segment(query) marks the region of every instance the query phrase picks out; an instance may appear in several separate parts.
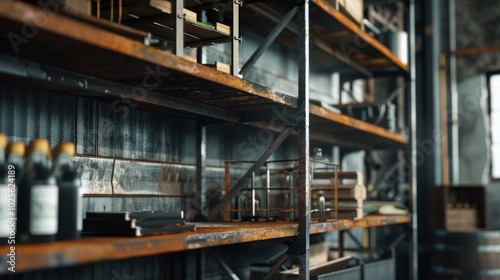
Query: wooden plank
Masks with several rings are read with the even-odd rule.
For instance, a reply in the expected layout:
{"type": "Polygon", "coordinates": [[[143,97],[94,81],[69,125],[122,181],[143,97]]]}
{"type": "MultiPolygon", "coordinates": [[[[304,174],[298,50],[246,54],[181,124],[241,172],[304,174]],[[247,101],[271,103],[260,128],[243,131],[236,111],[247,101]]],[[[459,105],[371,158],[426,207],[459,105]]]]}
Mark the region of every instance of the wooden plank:
{"type": "MultiPolygon", "coordinates": [[[[28,245],[16,245],[17,262],[16,271],[22,272],[40,269],[62,267],[111,260],[116,260],[135,257],[140,257],[224,245],[297,236],[297,224],[285,222],[245,223],[218,222],[220,223],[194,223],[197,227],[196,232],[174,234],[168,235],[136,238],[118,237],[106,237],[84,238],[79,240],[28,245]]],[[[334,222],[318,223],[311,224],[311,234],[349,229],[410,223],[410,215],[370,215],[358,220],[339,220],[334,222]]],[[[0,246],[0,275],[7,273],[6,257],[8,246],[0,246]]]]}
{"type": "Polygon", "coordinates": [[[311,123],[311,135],[316,131],[328,133],[335,137],[342,139],[342,138],[349,139],[357,138],[359,143],[366,143],[369,138],[371,143],[366,144],[373,146],[377,146],[394,144],[403,145],[407,144],[407,140],[400,134],[393,132],[391,132],[381,127],[358,120],[344,115],[333,112],[325,108],[312,104],[310,105],[311,123]]]}
{"type": "Polygon", "coordinates": [[[113,176],[113,186],[114,194],[138,194],[159,195],[180,196],[184,194],[184,186],[195,183],[192,181],[195,175],[195,170],[194,166],[179,165],[160,163],[145,162],[126,160],[115,160],[113,176]]]}
{"type": "MultiPolygon", "coordinates": [[[[43,25],[39,26],[37,35],[31,39],[29,44],[19,46],[21,50],[18,55],[23,58],[31,59],[38,62],[111,80],[134,85],[141,84],[151,71],[161,74],[161,81],[155,84],[152,75],[147,86],[155,85],[155,91],[163,92],[202,103],[215,104],[210,98],[200,99],[216,92],[227,97],[237,96],[250,99],[254,104],[273,103],[290,107],[296,107],[296,99],[292,97],[238,78],[234,76],[229,76],[218,71],[183,59],[165,51],[143,45],[143,44],[60,15],[52,15],[43,25]],[[176,82],[172,83],[173,78],[176,82]]],[[[6,34],[13,32],[17,34],[22,34],[23,26],[36,22],[38,13],[43,12],[40,8],[23,2],[9,0],[0,2],[0,17],[3,23],[0,27],[0,34],[4,39],[0,40],[0,44],[7,44],[6,48],[1,51],[12,56],[16,52],[6,38],[6,34]]],[[[241,105],[246,105],[242,99],[225,102],[220,102],[221,106],[235,108],[242,110],[252,109],[251,106],[235,107],[241,105]]]]}
{"type": "Polygon", "coordinates": [[[311,2],[316,4],[320,8],[330,16],[362,40],[372,47],[379,53],[390,61],[396,66],[403,71],[408,72],[408,66],[402,63],[400,59],[395,55],[384,45],[372,36],[366,32],[362,30],[360,26],[354,22],[338,10],[325,0],[312,0],[311,2]]]}
{"type": "Polygon", "coordinates": [[[82,190],[83,194],[97,195],[98,194],[113,194],[112,187],[113,162],[113,159],[100,158],[94,157],[89,157],[73,156],[73,165],[82,181],[82,190]]]}

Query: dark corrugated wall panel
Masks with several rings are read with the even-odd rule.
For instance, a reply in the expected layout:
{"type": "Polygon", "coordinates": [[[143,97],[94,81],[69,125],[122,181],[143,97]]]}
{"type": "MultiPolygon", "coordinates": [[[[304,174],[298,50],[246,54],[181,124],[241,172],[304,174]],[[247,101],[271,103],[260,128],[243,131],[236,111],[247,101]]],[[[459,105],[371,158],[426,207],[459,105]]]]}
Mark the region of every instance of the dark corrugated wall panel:
{"type": "Polygon", "coordinates": [[[97,139],[98,147],[97,155],[108,157],[122,158],[188,164],[195,164],[196,158],[196,121],[191,119],[169,115],[162,113],[139,110],[135,109],[136,104],[116,100],[111,103],[99,103],[97,107],[98,113],[97,127],[98,131],[97,139]]]}
{"type": "Polygon", "coordinates": [[[11,136],[9,140],[17,140],[28,142],[33,139],[41,137],[49,140],[51,146],[55,146],[59,141],[75,141],[76,119],[76,98],[72,96],[62,95],[54,95],[47,91],[13,84],[0,81],[0,130],[11,136]]]}

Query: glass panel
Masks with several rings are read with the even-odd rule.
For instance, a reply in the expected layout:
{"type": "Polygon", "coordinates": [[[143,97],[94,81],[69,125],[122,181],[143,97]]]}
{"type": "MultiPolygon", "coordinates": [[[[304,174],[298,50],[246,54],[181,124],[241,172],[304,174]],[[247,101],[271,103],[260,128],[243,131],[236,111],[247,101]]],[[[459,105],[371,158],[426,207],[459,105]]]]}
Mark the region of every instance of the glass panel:
{"type": "Polygon", "coordinates": [[[493,145],[492,148],[492,178],[496,179],[500,179],[500,145],[493,145]]]}
{"type": "Polygon", "coordinates": [[[495,144],[500,145],[500,110],[496,111],[491,113],[491,135],[492,143],[495,144]]]}
{"type": "Polygon", "coordinates": [[[491,76],[490,80],[491,94],[491,109],[494,110],[500,110],[500,75],[493,75],[495,76],[491,76]]]}

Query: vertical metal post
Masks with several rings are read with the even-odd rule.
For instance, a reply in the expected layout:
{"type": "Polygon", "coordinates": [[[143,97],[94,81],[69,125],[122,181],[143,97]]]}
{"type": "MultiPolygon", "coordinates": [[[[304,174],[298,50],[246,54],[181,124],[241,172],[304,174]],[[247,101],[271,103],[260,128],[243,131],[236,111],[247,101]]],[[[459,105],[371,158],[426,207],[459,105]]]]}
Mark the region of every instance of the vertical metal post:
{"type": "Polygon", "coordinates": [[[207,207],[206,198],[206,186],[204,177],[204,173],[206,166],[206,127],[203,123],[199,122],[197,129],[196,155],[196,193],[199,194],[199,199],[195,197],[196,201],[199,205],[198,205],[202,215],[206,216],[208,211],[207,207]]]}
{"type": "MultiPolygon", "coordinates": [[[[230,169],[231,163],[229,162],[225,162],[225,192],[227,193],[229,192],[231,188],[231,184],[230,169]]],[[[232,209],[232,203],[230,202],[226,204],[224,208],[224,221],[232,221],[233,217],[233,215],[231,211],[232,209]]]]}
{"type": "Polygon", "coordinates": [[[410,180],[411,200],[412,222],[411,227],[412,231],[410,245],[410,250],[411,252],[410,257],[411,261],[410,268],[411,273],[410,277],[414,280],[418,280],[418,248],[417,243],[418,239],[417,230],[418,226],[417,219],[417,179],[416,175],[417,165],[417,133],[416,112],[417,108],[416,99],[416,59],[415,48],[416,42],[415,38],[416,34],[416,0],[410,0],[409,7],[409,47],[410,79],[409,87],[410,93],[410,120],[409,118],[411,141],[410,140],[411,162],[410,180]]]}
{"type": "Polygon", "coordinates": [[[270,187],[271,181],[270,174],[270,168],[269,164],[266,164],[266,207],[267,211],[266,214],[266,218],[269,219],[270,215],[270,187]]]}
{"type": "Polygon", "coordinates": [[[232,43],[231,45],[232,49],[231,66],[232,74],[236,76],[239,75],[239,44],[242,40],[240,36],[239,27],[239,9],[242,3],[241,0],[233,0],[233,21],[231,29],[232,43]]]}
{"type": "Polygon", "coordinates": [[[251,186],[251,201],[252,205],[251,207],[252,213],[252,217],[256,217],[256,201],[255,184],[255,172],[252,173],[251,186]]]}
{"type": "Polygon", "coordinates": [[[174,50],[173,50],[175,55],[182,57],[184,56],[184,21],[185,15],[183,9],[184,11],[184,0],[176,0],[171,2],[173,2],[173,7],[172,11],[173,11],[175,17],[174,24],[175,39],[174,46],[174,50]]]}
{"type": "Polygon", "coordinates": [[[309,156],[309,0],[304,0],[299,7],[298,19],[299,21],[298,44],[298,79],[298,115],[297,123],[299,134],[299,149],[298,182],[299,191],[298,202],[298,214],[299,220],[297,245],[301,247],[301,253],[299,256],[299,279],[310,280],[309,269],[309,261],[310,221],[311,217],[310,208],[310,179],[309,156]]]}
{"type": "Polygon", "coordinates": [[[458,109],[458,100],[457,77],[456,46],[456,4],[455,0],[449,0],[449,47],[450,53],[449,64],[450,82],[451,126],[451,181],[454,185],[459,183],[459,152],[458,109]]]}
{"type": "Polygon", "coordinates": [[[205,278],[206,257],[205,251],[200,249],[196,251],[196,279],[199,280],[204,280],[205,278]]]}
{"type": "Polygon", "coordinates": [[[343,257],[345,252],[345,230],[341,230],[340,232],[339,230],[339,257],[343,257]]]}

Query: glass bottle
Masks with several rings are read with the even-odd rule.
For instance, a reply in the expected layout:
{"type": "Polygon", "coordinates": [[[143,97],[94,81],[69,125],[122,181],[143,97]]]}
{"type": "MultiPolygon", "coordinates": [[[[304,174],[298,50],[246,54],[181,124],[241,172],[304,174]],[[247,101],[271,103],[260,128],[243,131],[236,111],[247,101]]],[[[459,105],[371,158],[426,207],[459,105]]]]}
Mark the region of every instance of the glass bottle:
{"type": "Polygon", "coordinates": [[[47,139],[34,139],[29,145],[27,152],[25,171],[18,190],[19,195],[18,210],[18,238],[21,243],[49,242],[55,240],[58,228],[58,201],[59,191],[54,174],[50,168],[50,148],[47,139]]]}
{"type": "Polygon", "coordinates": [[[58,231],[57,236],[57,240],[70,240],[79,238],[82,227],[82,206],[81,181],[72,163],[71,158],[75,153],[75,144],[68,142],[62,142],[55,147],[53,151],[53,161],[52,170],[55,175],[59,189],[58,231]]]}

